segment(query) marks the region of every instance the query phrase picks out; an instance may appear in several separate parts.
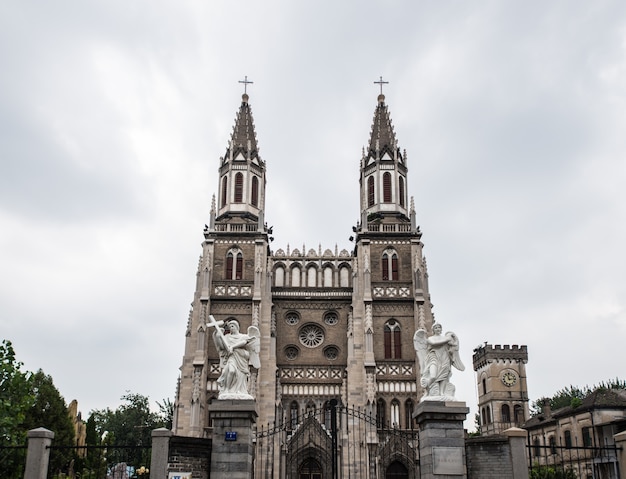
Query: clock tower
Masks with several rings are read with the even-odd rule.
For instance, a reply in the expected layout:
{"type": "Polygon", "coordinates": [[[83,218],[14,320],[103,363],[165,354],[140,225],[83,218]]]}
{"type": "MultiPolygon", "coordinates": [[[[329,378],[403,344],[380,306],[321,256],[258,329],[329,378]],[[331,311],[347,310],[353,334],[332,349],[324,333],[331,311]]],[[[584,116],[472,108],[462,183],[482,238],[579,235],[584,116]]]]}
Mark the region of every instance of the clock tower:
{"type": "Polygon", "coordinates": [[[527,385],[525,365],[528,359],[527,346],[507,345],[494,345],[485,344],[473,350],[473,366],[476,373],[480,422],[480,430],[483,435],[490,435],[499,434],[511,427],[520,427],[529,417],[527,385]]]}

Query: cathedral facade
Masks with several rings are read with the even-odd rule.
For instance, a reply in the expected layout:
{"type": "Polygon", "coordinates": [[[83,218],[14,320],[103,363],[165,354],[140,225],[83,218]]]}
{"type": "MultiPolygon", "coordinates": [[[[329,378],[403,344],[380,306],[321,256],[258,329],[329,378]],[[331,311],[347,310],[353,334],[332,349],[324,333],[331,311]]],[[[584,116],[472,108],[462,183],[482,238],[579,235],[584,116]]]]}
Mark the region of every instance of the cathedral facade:
{"type": "MultiPolygon", "coordinates": [[[[210,426],[209,404],[218,398],[217,379],[220,373],[220,358],[213,342],[209,314],[219,320],[237,319],[243,332],[248,326],[257,326],[260,332],[260,369],[252,368],[248,389],[257,402],[258,424],[293,424],[310,412],[328,410],[330,403],[353,408],[375,418],[378,429],[413,430],[413,411],[423,394],[413,342],[414,332],[421,327],[431,333],[433,319],[423,245],[407,180],[408,168],[406,152],[399,149],[384,95],[378,96],[369,141],[360,158],[360,208],[358,225],[349,225],[337,235],[353,234],[354,250],[271,249],[270,238],[281,234],[266,226],[272,212],[265,209],[266,177],[272,166],[260,158],[248,94],[243,95],[225,155],[219,159],[217,192],[214,196],[196,275],[196,286],[185,336],[185,348],[175,406],[173,433],[180,436],[207,437],[210,426]]],[[[376,437],[370,437],[369,442],[377,443],[376,437]]]]}

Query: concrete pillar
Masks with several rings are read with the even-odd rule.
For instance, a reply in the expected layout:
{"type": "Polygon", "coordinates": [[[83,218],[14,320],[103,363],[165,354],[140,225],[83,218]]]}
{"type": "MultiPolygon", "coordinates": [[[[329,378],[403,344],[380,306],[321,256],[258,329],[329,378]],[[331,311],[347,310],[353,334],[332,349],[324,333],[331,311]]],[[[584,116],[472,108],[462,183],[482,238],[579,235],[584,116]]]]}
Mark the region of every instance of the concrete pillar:
{"type": "Polygon", "coordinates": [[[614,435],[614,439],[617,449],[616,453],[617,457],[619,472],[619,477],[626,478],[626,431],[614,435]]]}
{"type": "Polygon", "coordinates": [[[51,445],[54,434],[53,432],[44,428],[37,428],[27,432],[28,444],[24,479],[47,479],[50,450],[49,446],[51,445]]]}
{"type": "Polygon", "coordinates": [[[215,400],[209,406],[209,412],[213,425],[211,460],[211,468],[210,475],[211,479],[251,479],[253,475],[254,444],[253,439],[253,427],[257,417],[256,404],[254,400],[215,400]]]}
{"type": "Polygon", "coordinates": [[[503,434],[508,437],[511,454],[511,461],[513,473],[512,479],[529,479],[527,455],[528,455],[526,440],[527,442],[527,431],[516,427],[512,427],[504,431],[503,434]]]}
{"type": "Polygon", "coordinates": [[[173,433],[169,430],[165,428],[159,428],[152,431],[151,435],[152,439],[152,447],[150,469],[150,474],[153,479],[167,479],[168,475],[169,451],[169,443],[173,433]]]}
{"type": "Polygon", "coordinates": [[[467,479],[464,431],[463,424],[469,410],[463,402],[423,401],[418,404],[414,416],[418,422],[419,432],[420,470],[422,479],[467,479]]]}

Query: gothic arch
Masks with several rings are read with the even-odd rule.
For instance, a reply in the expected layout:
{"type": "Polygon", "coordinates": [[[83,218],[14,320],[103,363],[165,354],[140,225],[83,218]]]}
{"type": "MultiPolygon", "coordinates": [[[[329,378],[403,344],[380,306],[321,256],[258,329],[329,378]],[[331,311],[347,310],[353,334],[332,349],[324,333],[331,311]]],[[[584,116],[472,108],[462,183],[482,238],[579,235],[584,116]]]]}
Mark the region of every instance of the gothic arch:
{"type": "Polygon", "coordinates": [[[382,281],[397,281],[399,278],[399,270],[398,255],[395,249],[389,246],[383,253],[381,258],[382,266],[382,281]]]}
{"type": "Polygon", "coordinates": [[[243,279],[243,255],[241,250],[238,247],[234,246],[227,252],[226,259],[225,280],[239,280],[243,279]]]}

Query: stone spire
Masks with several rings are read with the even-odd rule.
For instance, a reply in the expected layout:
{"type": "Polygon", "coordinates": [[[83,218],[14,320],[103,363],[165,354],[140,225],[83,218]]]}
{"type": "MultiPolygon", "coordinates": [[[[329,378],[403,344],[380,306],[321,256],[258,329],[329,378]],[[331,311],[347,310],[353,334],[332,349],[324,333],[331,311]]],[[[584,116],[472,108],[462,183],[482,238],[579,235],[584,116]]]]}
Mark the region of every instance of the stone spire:
{"type": "Polygon", "coordinates": [[[385,97],[382,93],[378,97],[378,103],[375,111],[368,150],[366,159],[380,159],[386,152],[393,160],[397,156],[401,159],[400,151],[397,146],[397,141],[387,106],[385,103],[385,97]]]}
{"type": "Polygon", "coordinates": [[[245,159],[257,159],[260,161],[252,113],[250,106],[248,102],[249,96],[245,92],[242,96],[242,102],[239,110],[237,114],[233,131],[225,157],[227,159],[232,159],[237,157],[241,153],[245,159]]]}

